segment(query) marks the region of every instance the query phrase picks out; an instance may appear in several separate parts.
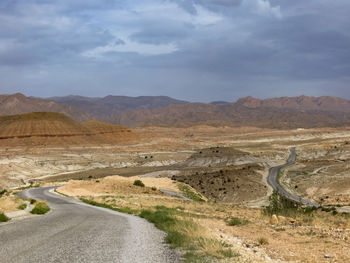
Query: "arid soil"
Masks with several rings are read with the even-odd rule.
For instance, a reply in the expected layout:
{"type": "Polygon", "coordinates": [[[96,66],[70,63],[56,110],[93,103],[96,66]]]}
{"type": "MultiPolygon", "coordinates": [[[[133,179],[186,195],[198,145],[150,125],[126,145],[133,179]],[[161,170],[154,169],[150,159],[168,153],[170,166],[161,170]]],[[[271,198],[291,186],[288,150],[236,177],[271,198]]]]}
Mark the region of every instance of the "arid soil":
{"type": "Polygon", "coordinates": [[[242,256],[241,262],[267,262],[271,260],[279,262],[349,262],[349,240],[350,218],[344,215],[320,211],[316,211],[312,216],[299,216],[295,218],[280,218],[277,222],[262,213],[261,207],[268,204],[271,188],[265,183],[269,168],[284,163],[289,155],[288,147],[297,147],[297,163],[284,171],[280,181],[289,190],[302,196],[326,205],[350,206],[349,189],[350,178],[348,174],[350,161],[350,128],[297,129],[285,131],[247,127],[234,128],[228,127],[197,126],[189,128],[173,128],[157,127],[139,128],[131,130],[138,137],[137,141],[130,141],[124,144],[88,145],[67,145],[51,147],[14,146],[14,141],[6,147],[0,148],[0,190],[22,186],[31,182],[46,184],[66,184],[59,191],[68,195],[90,198],[120,207],[140,208],[161,205],[177,208],[186,212],[220,239],[231,244],[242,256]],[[158,190],[163,189],[182,193],[178,185],[183,182],[190,184],[192,190],[202,194],[207,198],[207,202],[186,201],[179,198],[168,196],[158,190]],[[227,222],[234,216],[250,223],[237,226],[228,226],[227,222]],[[146,186],[141,188],[132,184],[137,179],[142,180],[146,186]],[[258,238],[265,238],[268,244],[259,244],[258,238]]]}

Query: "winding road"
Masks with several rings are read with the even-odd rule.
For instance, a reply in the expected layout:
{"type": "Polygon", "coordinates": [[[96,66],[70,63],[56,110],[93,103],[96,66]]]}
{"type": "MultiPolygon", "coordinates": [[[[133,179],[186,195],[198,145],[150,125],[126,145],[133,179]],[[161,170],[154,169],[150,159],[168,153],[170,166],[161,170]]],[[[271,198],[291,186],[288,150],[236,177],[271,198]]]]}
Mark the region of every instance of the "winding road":
{"type": "Polygon", "coordinates": [[[165,234],[143,219],[133,216],[98,207],[94,207],[50,192],[54,187],[30,189],[22,193],[22,197],[46,200],[51,208],[50,212],[45,215],[32,217],[21,220],[13,220],[0,225],[0,262],[5,263],[9,262],[14,263],[31,262],[35,263],[46,262],[120,262],[125,263],[149,262],[170,263],[179,261],[179,256],[177,252],[169,248],[164,242],[165,234]]]}
{"type": "MultiPolygon", "coordinates": [[[[267,179],[268,184],[275,190],[280,194],[292,200],[307,206],[312,207],[320,207],[320,204],[315,203],[308,200],[306,200],[289,192],[280,185],[277,180],[279,171],[294,164],[296,160],[296,151],[294,147],[290,149],[290,153],[291,153],[286,163],[282,165],[277,166],[270,169],[268,178],[267,179]]],[[[350,209],[346,208],[337,208],[337,210],[346,212],[350,212],[350,209]]]]}

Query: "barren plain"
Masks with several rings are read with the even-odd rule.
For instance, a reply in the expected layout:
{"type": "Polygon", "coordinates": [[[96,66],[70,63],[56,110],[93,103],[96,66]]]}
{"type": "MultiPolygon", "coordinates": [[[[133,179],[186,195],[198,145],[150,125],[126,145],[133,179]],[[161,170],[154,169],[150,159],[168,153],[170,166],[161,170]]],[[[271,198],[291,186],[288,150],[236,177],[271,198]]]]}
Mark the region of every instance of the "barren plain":
{"type": "Polygon", "coordinates": [[[0,197],[0,206],[11,197],[3,210],[10,211],[11,204],[19,204],[13,197],[14,188],[29,185],[64,185],[57,191],[67,195],[91,200],[131,211],[162,206],[175,209],[177,217],[188,218],[207,230],[209,235],[230,247],[237,253],[232,257],[220,256],[212,246],[207,244],[199,252],[205,255],[214,256],[217,261],[230,262],[349,262],[350,217],[345,214],[317,210],[310,215],[300,214],[285,216],[273,216],[265,214],[263,208],[269,204],[269,196],[273,193],[266,180],[270,168],[284,163],[289,155],[288,147],[296,147],[297,155],[297,163],[281,172],[280,183],[291,192],[324,205],[341,206],[350,206],[350,176],[349,172],[350,158],[350,128],[331,128],[279,130],[244,127],[237,128],[227,127],[195,126],[188,128],[172,128],[158,127],[136,128],[132,130],[137,139],[117,144],[103,145],[67,145],[51,147],[33,146],[0,148],[0,190],[7,189],[11,194],[0,197]],[[163,190],[187,196],[192,200],[187,200],[165,194],[163,190]],[[132,184],[139,179],[146,185],[143,189],[132,184]],[[228,223],[233,219],[240,220],[237,225],[228,223]]]}

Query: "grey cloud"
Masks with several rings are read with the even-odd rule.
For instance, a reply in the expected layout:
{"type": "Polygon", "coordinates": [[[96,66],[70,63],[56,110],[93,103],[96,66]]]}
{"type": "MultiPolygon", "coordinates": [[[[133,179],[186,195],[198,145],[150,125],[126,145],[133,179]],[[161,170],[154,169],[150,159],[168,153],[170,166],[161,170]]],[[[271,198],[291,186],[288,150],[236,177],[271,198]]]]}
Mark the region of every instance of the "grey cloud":
{"type": "Polygon", "coordinates": [[[150,20],[142,22],[142,29],[138,32],[131,35],[129,39],[143,43],[152,44],[165,44],[180,41],[184,38],[189,37],[193,34],[194,26],[189,23],[180,23],[173,20],[169,20],[165,23],[161,23],[157,20],[150,20]]]}
{"type": "Polygon", "coordinates": [[[256,14],[247,8],[245,1],[173,0],[147,0],[154,5],[175,2],[180,8],[175,7],[186,15],[192,14],[193,21],[201,14],[196,11],[195,5],[201,6],[220,16],[221,20],[208,24],[192,23],[188,18],[185,22],[172,16],[151,16],[140,11],[135,12],[131,6],[138,2],[89,0],[71,1],[28,0],[28,1],[12,1],[0,4],[0,75],[3,85],[20,89],[24,84],[26,91],[38,94],[46,87],[53,87],[45,91],[47,96],[74,93],[71,89],[83,95],[104,95],[109,93],[131,95],[163,94],[185,99],[200,100],[217,100],[248,95],[264,96],[285,95],[297,95],[304,93],[311,95],[324,95],[328,92],[341,96],[350,96],[348,89],[350,66],[350,35],[347,31],[350,27],[350,2],[346,0],[331,1],[320,4],[320,0],[270,0],[271,6],[280,6],[282,17],[266,16],[256,14]],[[169,54],[146,56],[140,55],[136,52],[122,52],[108,51],[97,58],[82,57],[83,52],[108,45],[127,45],[128,41],[118,38],[118,30],[131,32],[128,36],[133,42],[153,45],[174,43],[178,50],[169,54]],[[17,75],[18,67],[24,74],[17,75]],[[114,15],[123,10],[122,16],[114,15]]]}
{"type": "Polygon", "coordinates": [[[222,10],[222,8],[227,8],[240,6],[244,0],[169,0],[176,3],[181,7],[192,14],[196,14],[196,10],[195,5],[200,5],[209,9],[216,11],[222,10]]]}

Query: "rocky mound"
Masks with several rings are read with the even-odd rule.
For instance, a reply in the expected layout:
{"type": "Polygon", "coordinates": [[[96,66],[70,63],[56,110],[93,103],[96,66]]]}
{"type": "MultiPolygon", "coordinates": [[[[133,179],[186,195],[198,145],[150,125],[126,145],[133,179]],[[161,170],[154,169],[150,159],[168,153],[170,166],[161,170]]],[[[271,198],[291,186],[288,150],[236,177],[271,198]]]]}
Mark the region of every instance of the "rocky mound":
{"type": "Polygon", "coordinates": [[[0,116],[0,145],[5,146],[21,146],[26,145],[30,146],[45,145],[76,145],[82,144],[86,145],[95,144],[113,144],[131,140],[137,137],[128,128],[114,125],[91,121],[81,124],[60,113],[44,112],[36,112],[27,114],[4,116],[0,116]]]}
{"type": "Polygon", "coordinates": [[[258,161],[248,153],[229,147],[213,147],[200,150],[185,161],[179,164],[183,169],[179,174],[172,176],[172,179],[188,184],[209,199],[222,202],[239,203],[255,200],[266,195],[267,191],[267,186],[263,183],[261,173],[258,172],[265,168],[258,164],[258,161]]]}
{"type": "Polygon", "coordinates": [[[208,198],[208,199],[222,202],[235,203],[240,203],[255,200],[266,195],[267,191],[267,186],[262,181],[262,176],[257,171],[264,168],[256,164],[246,165],[229,166],[225,168],[205,170],[206,169],[199,169],[173,176],[172,179],[189,184],[192,187],[208,198]]]}

